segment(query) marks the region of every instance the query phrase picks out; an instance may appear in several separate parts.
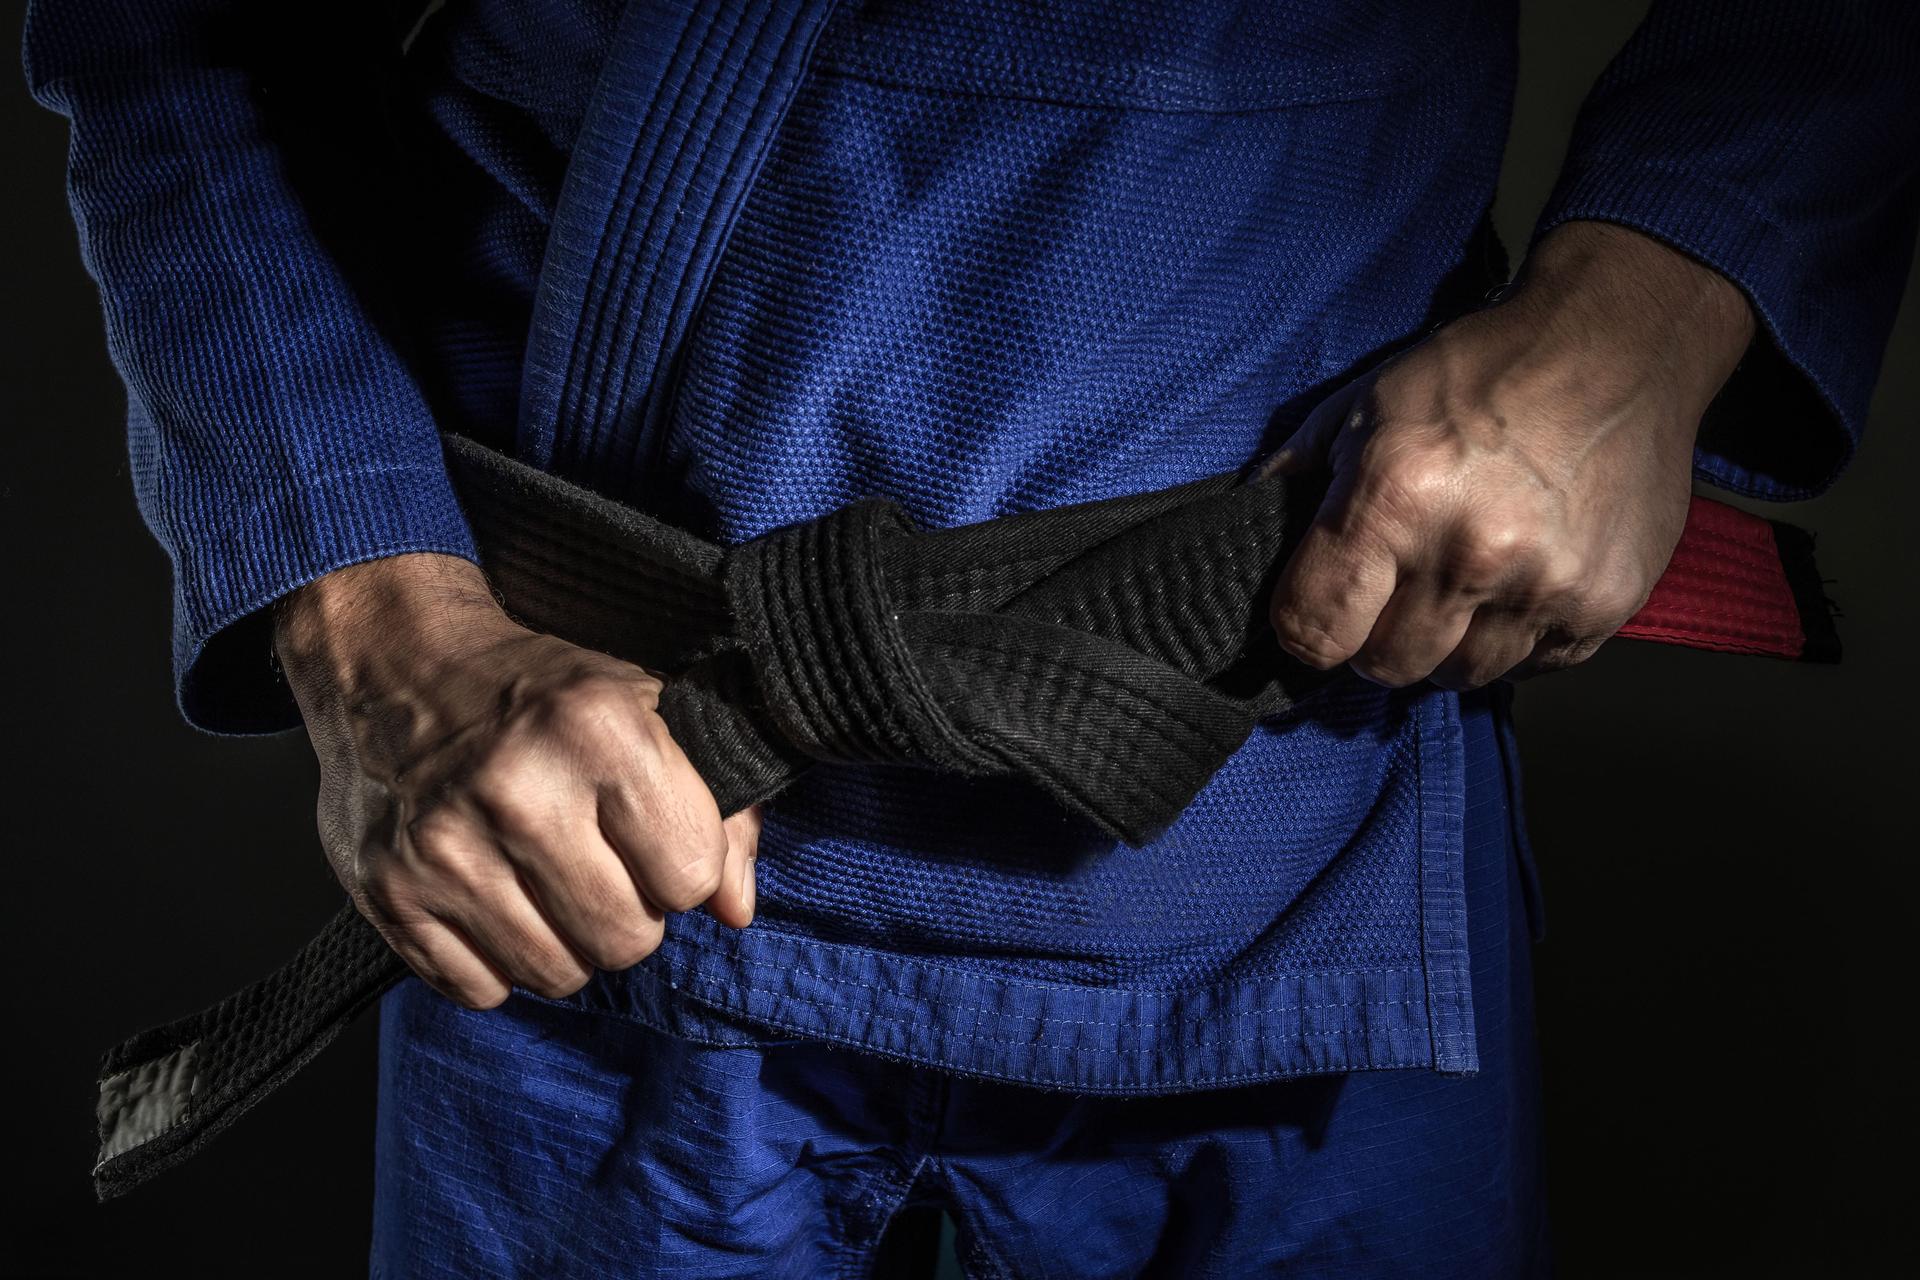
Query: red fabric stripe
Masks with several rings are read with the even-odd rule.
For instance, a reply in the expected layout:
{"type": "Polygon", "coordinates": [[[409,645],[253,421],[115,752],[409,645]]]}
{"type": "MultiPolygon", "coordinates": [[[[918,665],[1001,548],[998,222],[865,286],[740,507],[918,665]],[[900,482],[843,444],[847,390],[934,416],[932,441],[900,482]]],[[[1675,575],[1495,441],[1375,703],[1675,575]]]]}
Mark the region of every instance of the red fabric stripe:
{"type": "Polygon", "coordinates": [[[1668,568],[1655,586],[1645,606],[1619,630],[1619,636],[1704,649],[1792,658],[1801,657],[1806,641],[1799,610],[1768,520],[1710,499],[1694,497],[1686,525],[1668,568]]]}

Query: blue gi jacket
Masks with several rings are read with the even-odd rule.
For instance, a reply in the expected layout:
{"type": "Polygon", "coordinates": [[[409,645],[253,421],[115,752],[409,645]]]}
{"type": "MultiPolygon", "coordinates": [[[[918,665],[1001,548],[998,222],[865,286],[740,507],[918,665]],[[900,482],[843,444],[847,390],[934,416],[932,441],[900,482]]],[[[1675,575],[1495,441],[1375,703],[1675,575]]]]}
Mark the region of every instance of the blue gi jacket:
{"type": "MultiPolygon", "coordinates": [[[[31,9],[25,51],[34,94],[72,119],[71,200],[128,395],[131,468],[141,512],[173,559],[177,698],[187,720],[215,733],[286,730],[298,715],[268,657],[263,606],[331,568],[410,550],[476,556],[441,460],[436,428],[453,427],[729,542],[875,494],[936,525],[1153,488],[1232,468],[1280,441],[1328,389],[1424,331],[1494,192],[1516,60],[1513,5],[1473,0],[1197,4],[763,0],[455,0],[403,32],[368,5],[293,17],[215,0],[68,0],[31,9]],[[343,81],[389,72],[407,184],[377,188],[390,252],[375,266],[335,213],[366,193],[308,157],[342,141],[300,126],[275,71],[308,36],[341,45],[343,81]]],[[[697,912],[674,918],[659,953],[577,996],[708,1040],[811,1035],[965,1072],[1087,1091],[1154,1092],[1357,1067],[1475,1068],[1461,870],[1460,699],[1427,686],[1393,693],[1350,678],[1299,713],[1264,724],[1162,839],[1136,850],[1106,842],[1018,783],[962,782],[903,769],[820,768],[768,806],[756,924],[738,935],[697,912]]],[[[1700,476],[1751,496],[1801,498],[1828,486],[1853,451],[1911,250],[1920,191],[1920,21],[1911,5],[1660,4],[1591,95],[1540,229],[1581,218],[1633,225],[1696,255],[1747,291],[1764,332],[1704,429],[1700,476]]]]}

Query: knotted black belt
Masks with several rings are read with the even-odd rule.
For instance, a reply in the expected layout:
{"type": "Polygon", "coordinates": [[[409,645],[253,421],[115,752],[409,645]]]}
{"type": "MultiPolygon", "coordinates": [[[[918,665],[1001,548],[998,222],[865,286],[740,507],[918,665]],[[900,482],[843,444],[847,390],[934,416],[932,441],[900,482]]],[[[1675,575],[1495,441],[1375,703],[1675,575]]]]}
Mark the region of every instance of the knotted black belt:
{"type": "MultiPolygon", "coordinates": [[[[1319,497],[1299,478],[1243,482],[1231,472],[1161,490],[944,529],[919,529],[895,504],[874,498],[726,549],[459,436],[447,436],[446,458],[489,576],[509,612],[525,624],[669,675],[659,712],[727,815],[774,795],[814,762],[875,762],[1027,779],[1116,839],[1140,845],[1172,821],[1263,717],[1284,712],[1330,677],[1284,658],[1267,620],[1272,583],[1319,497]]],[[[105,1054],[100,1071],[97,1195],[107,1200],[187,1157],[296,1072],[408,969],[350,904],[280,970],[194,1016],[142,1033],[105,1054]]],[[[1831,661],[1839,652],[1805,533],[1696,498],[1686,534],[1653,598],[1622,634],[1699,647],[1831,661]]]]}

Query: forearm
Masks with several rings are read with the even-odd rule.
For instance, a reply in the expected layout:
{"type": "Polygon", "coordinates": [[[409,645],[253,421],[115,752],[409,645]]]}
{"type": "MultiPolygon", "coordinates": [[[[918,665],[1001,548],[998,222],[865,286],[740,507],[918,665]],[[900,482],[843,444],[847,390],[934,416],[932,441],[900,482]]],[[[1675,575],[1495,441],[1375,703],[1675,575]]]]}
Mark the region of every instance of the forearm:
{"type": "Polygon", "coordinates": [[[1507,304],[1527,309],[1540,329],[1541,345],[1568,375],[1584,379],[1658,379],[1702,412],[1727,379],[1755,336],[1755,314],[1743,293],[1717,271],[1648,236],[1614,224],[1578,221],[1560,225],[1542,237],[1526,260],[1507,304]],[[1563,362],[1559,353],[1593,351],[1590,360],[1563,362]]]}
{"type": "Polygon", "coordinates": [[[362,681],[367,664],[400,645],[423,650],[454,641],[468,632],[475,618],[504,616],[480,567],[463,557],[437,553],[409,553],[367,561],[334,570],[282,597],[273,607],[275,653],[290,677],[320,677],[349,688],[362,681]]]}
{"type": "Polygon", "coordinates": [[[352,261],[378,237],[333,234],[346,206],[378,201],[377,131],[365,122],[385,38],[372,0],[355,0],[322,14],[232,0],[70,0],[32,5],[24,43],[34,96],[72,121],[68,181],[84,261],[99,285],[109,352],[126,384],[132,486],[142,515],[173,564],[174,682],[182,714],[196,726],[221,732],[273,731],[298,723],[297,708],[267,661],[266,605],[295,587],[347,564],[409,552],[477,555],[442,459],[436,423],[410,371],[373,316],[380,274],[352,261]],[[344,157],[359,159],[361,185],[311,180],[314,167],[338,173],[344,157]],[[340,111],[330,114],[299,91],[330,76],[340,111]]]}
{"type": "Polygon", "coordinates": [[[500,608],[479,566],[461,556],[415,553],[375,559],[334,570],[282,597],[271,609],[274,653],[295,699],[317,756],[340,763],[359,755],[394,761],[399,769],[417,741],[435,734],[433,722],[442,719],[432,692],[451,664],[468,659],[476,646],[527,633],[500,608]]]}
{"type": "Polygon", "coordinates": [[[1703,414],[1753,339],[1756,319],[1741,292],[1713,271],[1636,232],[1601,223],[1573,222],[1542,238],[1514,286],[1498,304],[1459,319],[1322,404],[1271,465],[1282,470],[1327,465],[1334,477],[1326,502],[1276,587],[1272,614],[1281,643],[1294,657],[1323,668],[1346,662],[1369,680],[1396,687],[1428,679],[1457,690],[1583,661],[1643,604],[1681,534],[1689,497],[1691,456],[1703,414]]]}
{"type": "Polygon", "coordinates": [[[498,605],[478,567],[461,557],[423,554],[381,558],[336,570],[289,594],[273,609],[275,641],[321,766],[319,831],[337,875],[360,909],[425,981],[474,1008],[499,1004],[511,982],[559,999],[579,989],[595,967],[618,971],[643,959],[663,937],[664,913],[706,904],[716,919],[742,928],[752,919],[759,812],[754,808],[726,817],[657,714],[660,680],[630,663],[518,625],[498,605]]]}
{"type": "Polygon", "coordinates": [[[1774,0],[1658,0],[1582,106],[1562,173],[1537,225],[1543,237],[1572,221],[1601,221],[1634,228],[1712,267],[1750,298],[1759,328],[1746,358],[1706,417],[1694,461],[1699,476],[1760,498],[1797,499],[1817,494],[1835,479],[1856,447],[1920,222],[1920,9],[1906,0],[1867,0],[1838,6],[1774,0]]]}

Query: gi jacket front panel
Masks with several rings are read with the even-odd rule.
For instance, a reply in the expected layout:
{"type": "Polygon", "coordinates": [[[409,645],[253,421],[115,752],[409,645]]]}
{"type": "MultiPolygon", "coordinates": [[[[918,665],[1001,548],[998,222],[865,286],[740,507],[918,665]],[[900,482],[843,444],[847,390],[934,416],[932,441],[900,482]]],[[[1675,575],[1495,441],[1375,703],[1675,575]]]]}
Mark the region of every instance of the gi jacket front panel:
{"type": "MultiPolygon", "coordinates": [[[[175,657],[182,713],[210,730],[280,729],[298,715],[263,653],[261,606],[331,567],[407,549],[474,555],[439,460],[435,426],[458,428],[726,541],[879,494],[935,525],[1164,485],[1235,466],[1282,439],[1326,390],[1423,332],[1492,194],[1513,72],[1513,14],[1506,4],[972,5],[475,0],[443,6],[413,32],[398,126],[431,160],[411,168],[427,287],[393,292],[388,338],[362,309],[385,285],[327,249],[319,211],[348,187],[299,188],[283,163],[299,142],[253,85],[258,42],[219,0],[92,1],[34,9],[27,42],[35,93],[74,118],[73,199],[128,388],[136,494],[175,566],[175,657]]],[[[1360,1066],[1472,1067],[1459,885],[1460,701],[1435,689],[1390,693],[1351,679],[1255,734],[1165,837],[1138,851],[1106,843],[1015,784],[959,783],[901,770],[823,768],[769,806],[756,924],[736,935],[695,912],[675,919],[659,955],[577,997],[710,1039],[819,1035],[951,1068],[1060,1087],[1148,1091],[1360,1066]]],[[[1915,142],[1896,51],[1917,41],[1910,9],[1865,24],[1798,7],[1659,6],[1588,103],[1562,186],[1541,223],[1597,216],[1646,228],[1714,264],[1749,291],[1766,332],[1736,380],[1810,407],[1798,430],[1707,431],[1701,474],[1779,497],[1819,488],[1851,448],[1913,231],[1915,142]]]]}
{"type": "MultiPolygon", "coordinates": [[[[709,4],[678,18],[628,12],[609,68],[673,93],[602,92],[582,126],[542,267],[517,445],[524,456],[729,543],[877,494],[898,500],[922,524],[947,525],[1176,484],[1241,465],[1283,436],[1337,379],[1429,325],[1445,278],[1467,258],[1495,176],[1512,68],[1508,32],[1469,5],[1391,11],[1398,39],[1351,14],[1192,8],[1169,20],[1106,5],[955,9],[921,3],[781,14],[709,4]],[[801,40],[814,45],[782,103],[779,58],[801,40]],[[685,51],[717,41],[737,50],[696,79],[685,51]],[[1474,78],[1435,74],[1458,59],[1482,69],[1474,78]]],[[[767,806],[756,925],[738,935],[697,914],[676,919],[658,956],[578,997],[713,1038],[756,1026],[835,1038],[976,1073],[1079,1089],[1155,1091],[1302,1072],[1377,1067],[1472,1068],[1460,848],[1461,750],[1457,701],[1435,690],[1396,694],[1349,677],[1296,713],[1264,724],[1172,828],[1145,848],[1120,846],[1020,782],[957,780],[911,769],[843,766],[817,769],[767,806]]]]}

